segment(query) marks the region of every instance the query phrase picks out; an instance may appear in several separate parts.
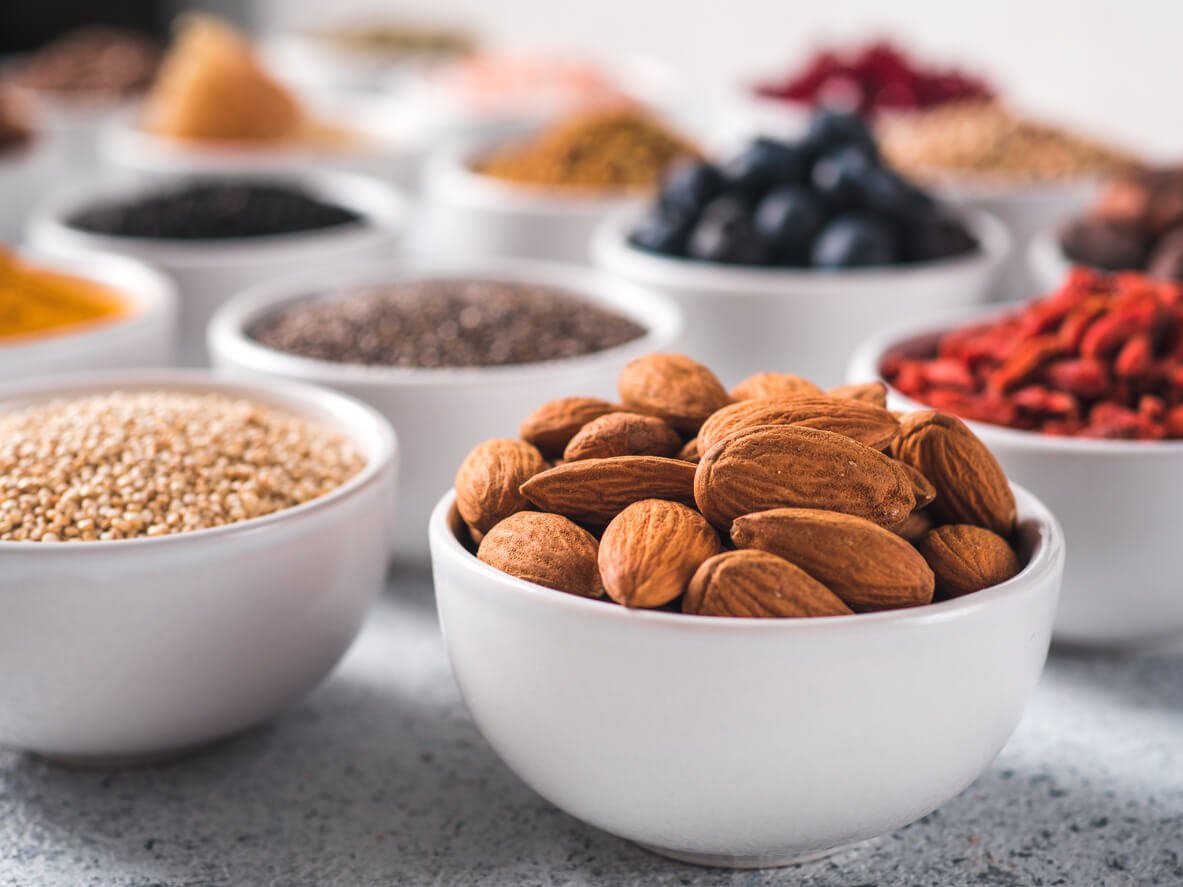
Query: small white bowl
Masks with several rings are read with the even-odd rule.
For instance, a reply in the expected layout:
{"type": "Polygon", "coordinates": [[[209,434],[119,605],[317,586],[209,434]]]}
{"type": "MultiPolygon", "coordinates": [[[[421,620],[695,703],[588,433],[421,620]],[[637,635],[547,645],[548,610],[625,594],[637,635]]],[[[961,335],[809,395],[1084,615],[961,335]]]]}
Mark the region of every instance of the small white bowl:
{"type": "Polygon", "coordinates": [[[0,339],[0,380],[29,379],[40,376],[121,368],[170,366],[175,356],[177,302],[176,289],[172,281],[140,262],[116,256],[101,255],[70,258],[27,252],[21,257],[51,270],[84,278],[108,287],[125,301],[125,314],[80,327],[32,334],[9,340],[0,339]]]}
{"type": "Polygon", "coordinates": [[[595,233],[592,250],[596,265],[611,274],[650,287],[669,296],[685,311],[687,327],[682,349],[712,368],[729,385],[757,371],[785,371],[799,373],[826,387],[841,383],[850,353],[865,337],[900,319],[980,303],[987,298],[996,273],[1008,254],[1010,242],[1005,228],[986,212],[970,212],[964,217],[981,248],[968,256],[919,264],[832,272],[760,267],[739,267],[657,255],[632,246],[627,239],[637,220],[636,212],[609,219],[595,233]]]}
{"type": "Polygon", "coordinates": [[[19,241],[29,212],[40,198],[43,190],[48,186],[60,164],[60,152],[52,140],[44,133],[39,132],[25,145],[0,151],[0,242],[14,243],[19,241]]]}
{"type": "Polygon", "coordinates": [[[1064,251],[1059,237],[1062,226],[1056,226],[1038,233],[1030,243],[1027,256],[1029,274],[1034,283],[1036,293],[1045,293],[1053,291],[1062,284],[1073,266],[1079,264],[1070,259],[1064,251]]]}
{"type": "MultiPolygon", "coordinates": [[[[969,425],[997,457],[1009,477],[1034,491],[1062,521],[1070,553],[1055,629],[1056,641],[1089,646],[1145,647],[1183,636],[1183,595],[1179,578],[1183,573],[1183,546],[1179,545],[1178,510],[1183,497],[1183,442],[1113,441],[1049,436],[970,420],[969,425]]],[[[880,368],[886,354],[902,349],[921,353],[932,346],[941,333],[969,324],[989,321],[1000,314],[995,310],[934,319],[885,331],[864,343],[851,359],[848,376],[851,381],[882,379],[880,368]]],[[[907,410],[928,408],[889,387],[890,406],[907,410]]]]}
{"type": "Polygon", "coordinates": [[[36,119],[53,145],[57,172],[70,176],[84,176],[91,173],[100,161],[101,134],[108,128],[133,117],[140,105],[141,96],[117,97],[57,95],[53,93],[16,86],[16,93],[36,112],[36,119]]]}
{"type": "Polygon", "coordinates": [[[954,797],[987,768],[1017,726],[1045,660],[1064,556],[1061,532],[1051,514],[1032,495],[1016,488],[1024,541],[1033,553],[1022,573],[1004,584],[948,602],[891,612],[811,619],[729,619],[632,610],[535,586],[486,566],[460,544],[450,524],[454,498],[449,492],[431,516],[431,542],[437,604],[452,667],[469,710],[482,733],[508,766],[545,799],[583,821],[670,857],[703,865],[758,868],[808,860],[907,825],[954,797]]]}
{"type": "Polygon", "coordinates": [[[237,377],[293,379],[334,388],[370,404],[398,428],[403,454],[395,553],[402,560],[424,562],[428,556],[427,521],[440,492],[452,484],[456,469],[472,447],[488,437],[515,436],[522,419],[545,401],[575,393],[615,400],[617,375],[627,362],[641,354],[668,349],[681,332],[681,316],[668,301],[643,289],[607,279],[588,269],[549,263],[467,258],[451,260],[421,260],[334,269],[260,285],[228,302],[214,317],[209,329],[209,346],[215,365],[237,377]],[[615,309],[642,325],[647,333],[633,342],[581,357],[504,367],[425,369],[365,366],[314,360],[270,349],[250,338],[245,331],[258,318],[306,296],[338,291],[357,286],[456,278],[473,278],[551,286],[615,309]]]}
{"type": "Polygon", "coordinates": [[[329,171],[273,173],[238,173],[212,176],[217,180],[276,180],[292,184],[325,201],[350,209],[362,217],[362,223],[299,233],[220,241],[204,240],[186,241],[93,234],[70,226],[67,221],[77,211],[104,202],[130,200],[176,186],[188,178],[137,182],[119,181],[91,184],[56,195],[40,206],[29,223],[28,239],[32,246],[51,255],[86,256],[111,253],[138,259],[169,275],[177,285],[180,297],[180,362],[188,367],[208,365],[205,337],[206,326],[216,307],[250,284],[288,274],[315,271],[332,262],[358,262],[391,256],[405,223],[405,203],[398,193],[380,182],[363,177],[329,171]]]}
{"type": "Polygon", "coordinates": [[[518,130],[514,136],[500,135],[455,141],[440,148],[427,162],[424,181],[425,202],[423,224],[417,243],[424,251],[488,257],[501,256],[587,263],[592,235],[604,220],[626,209],[639,209],[652,196],[643,191],[627,193],[609,191],[584,193],[506,182],[474,170],[477,160],[508,140],[527,134],[529,130],[518,130]]]}
{"type": "Polygon", "coordinates": [[[0,411],[65,397],[121,390],[171,390],[226,393],[286,409],[341,429],[365,455],[366,465],[358,475],[323,497],[271,515],[211,529],[146,539],[65,543],[0,542],[0,744],[54,757],[92,763],[166,756],[222,738],[269,717],[302,695],[326,675],[353,641],[368,608],[383,587],[396,468],[396,442],[387,422],[367,407],[330,391],[280,382],[236,383],[207,372],[117,372],[7,388],[0,391],[0,411]]]}

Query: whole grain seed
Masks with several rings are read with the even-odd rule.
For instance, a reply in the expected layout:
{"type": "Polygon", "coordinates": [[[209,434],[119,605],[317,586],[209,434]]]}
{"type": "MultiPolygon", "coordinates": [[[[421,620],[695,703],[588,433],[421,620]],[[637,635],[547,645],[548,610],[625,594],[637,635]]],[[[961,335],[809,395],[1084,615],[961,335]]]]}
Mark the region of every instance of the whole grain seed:
{"type": "Polygon", "coordinates": [[[574,357],[614,347],[641,337],[645,330],[631,319],[554,288],[510,282],[442,279],[370,287],[306,299],[265,316],[248,329],[248,335],[266,346],[313,359],[364,365],[431,368],[512,365],[574,357]]]}
{"type": "Polygon", "coordinates": [[[155,73],[160,60],[161,49],[153,38],[135,31],[94,25],[72,31],[48,44],[15,66],[10,76],[14,83],[26,89],[72,99],[95,99],[129,97],[146,89],[155,73]]]}
{"type": "Polygon", "coordinates": [[[365,460],[343,435],[301,417],[246,400],[220,395],[162,391],[117,392],[49,402],[0,415],[0,541],[92,541],[151,537],[210,528],[266,515],[326,495],[361,470],[365,460]]]}

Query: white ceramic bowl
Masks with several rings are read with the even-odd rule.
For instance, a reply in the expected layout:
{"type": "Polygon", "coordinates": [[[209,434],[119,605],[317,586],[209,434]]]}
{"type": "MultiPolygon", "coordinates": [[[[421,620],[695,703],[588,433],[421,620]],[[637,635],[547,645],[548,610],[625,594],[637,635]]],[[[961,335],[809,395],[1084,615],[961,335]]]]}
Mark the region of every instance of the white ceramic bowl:
{"type": "Polygon", "coordinates": [[[656,255],[632,246],[627,239],[638,218],[633,212],[606,221],[595,233],[592,250],[596,264],[611,274],[650,287],[671,297],[683,310],[687,319],[683,350],[709,366],[729,385],[755,372],[781,370],[801,374],[826,387],[841,383],[850,353],[864,338],[903,317],[922,316],[943,310],[975,304],[987,299],[995,274],[1009,252],[1009,239],[1002,225],[986,213],[970,212],[965,218],[982,249],[965,257],[916,265],[829,272],[770,268],[745,268],[656,255]]]}
{"type": "Polygon", "coordinates": [[[430,519],[437,604],[452,668],[470,712],[485,737],[510,768],[548,801],[587,823],[677,859],[705,865],[755,867],[802,861],[892,831],[926,814],[961,792],[990,764],[1016,727],[1043,667],[1063,564],[1062,536],[1054,518],[1033,496],[1016,488],[1025,542],[1034,553],[1022,573],[1002,585],[955,600],[902,611],[801,620],[726,619],[627,609],[538,587],[483,565],[458,542],[450,523],[454,496],[445,496],[430,519]]]}
{"type": "MultiPolygon", "coordinates": [[[[28,241],[36,248],[52,255],[81,256],[112,253],[139,259],[172,277],[180,294],[180,363],[189,366],[207,365],[205,330],[213,311],[233,294],[254,283],[284,275],[315,271],[333,262],[359,262],[391,256],[405,223],[404,202],[398,193],[378,181],[333,171],[278,173],[278,181],[289,182],[326,201],[351,209],[362,217],[364,223],[301,233],[220,241],[177,241],[92,234],[72,227],[66,222],[76,211],[102,202],[129,200],[175,186],[182,180],[129,182],[117,181],[88,185],[56,195],[41,205],[28,225],[28,241]]],[[[276,179],[274,175],[245,173],[214,176],[220,181],[237,177],[245,180],[276,179]]]]}
{"type": "Polygon", "coordinates": [[[68,258],[30,253],[21,256],[42,267],[88,279],[113,289],[127,304],[126,312],[118,317],[77,328],[31,335],[8,341],[0,340],[0,379],[11,380],[66,373],[122,368],[169,366],[175,357],[177,301],[176,289],[172,281],[140,262],[116,256],[102,255],[68,258]]]}
{"type": "Polygon", "coordinates": [[[99,146],[102,132],[109,127],[131,118],[139,107],[140,97],[107,97],[63,96],[17,86],[15,91],[36,112],[36,119],[53,145],[57,173],[78,176],[91,174],[100,160],[99,146]]]}
{"type": "Polygon", "coordinates": [[[366,406],[328,391],[281,382],[236,383],[207,372],[150,371],[102,374],[8,388],[0,392],[0,411],[53,398],[118,390],[171,390],[224,392],[283,408],[338,428],[354,441],[368,463],[358,475],[324,497],[271,515],[221,527],[162,537],[105,542],[47,543],[0,541],[0,743],[46,755],[85,761],[133,759],[171,754],[232,734],[277,712],[316,684],[347,650],[384,581],[396,468],[396,441],[387,423],[366,406]]]}
{"type": "Polygon", "coordinates": [[[1029,274],[1034,284],[1036,293],[1046,293],[1055,290],[1063,283],[1074,263],[1065,253],[1060,243],[1059,236],[1062,225],[1040,231],[1032,240],[1029,246],[1027,257],[1029,274]]]}
{"type": "Polygon", "coordinates": [[[574,394],[616,399],[616,378],[625,364],[641,354],[668,349],[681,332],[681,317],[675,308],[659,296],[582,268],[549,263],[463,258],[376,264],[263,284],[237,297],[218,311],[210,326],[209,343],[215,366],[246,378],[288,378],[330,387],[366,401],[390,420],[399,433],[404,455],[395,554],[408,562],[427,560],[427,521],[441,490],[451,485],[457,468],[470,449],[485,438],[516,435],[521,419],[547,400],[574,394]],[[552,286],[605,305],[633,318],[648,331],[639,339],[608,350],[576,358],[507,367],[428,369],[359,366],[308,359],[265,347],[244,333],[257,318],[302,297],[362,285],[459,278],[475,278],[552,286]]]}
{"type": "MultiPolygon", "coordinates": [[[[1056,641],[1079,645],[1141,647],[1183,636],[1183,549],[1178,538],[1178,504],[1183,498],[1183,442],[1134,442],[1055,437],[978,422],[968,423],[999,459],[1009,478],[1030,488],[1061,519],[1070,552],[1055,630],[1056,641]]],[[[932,347],[940,333],[997,316],[996,310],[943,318],[891,329],[865,342],[850,361],[849,380],[882,379],[879,369],[886,354],[901,349],[922,353],[932,347]]],[[[890,388],[891,406],[901,409],[921,409],[925,407],[890,388]]]]}
{"type": "Polygon", "coordinates": [[[40,197],[42,190],[48,186],[59,164],[59,153],[53,141],[43,133],[39,133],[26,145],[13,149],[0,151],[0,242],[16,243],[20,239],[28,214],[40,197]]]}

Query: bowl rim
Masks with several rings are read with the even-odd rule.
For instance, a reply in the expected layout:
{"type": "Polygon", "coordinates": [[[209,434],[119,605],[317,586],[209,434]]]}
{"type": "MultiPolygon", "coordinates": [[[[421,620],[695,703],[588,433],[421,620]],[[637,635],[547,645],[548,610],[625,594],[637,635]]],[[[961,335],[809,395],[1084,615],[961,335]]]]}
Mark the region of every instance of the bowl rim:
{"type": "Polygon", "coordinates": [[[223,393],[271,406],[333,428],[350,440],[366,461],[360,471],[324,495],[268,514],[218,526],[154,537],[57,543],[0,540],[0,557],[19,556],[44,557],[58,555],[80,557],[89,552],[98,553],[154,547],[196,545],[231,534],[261,531],[277,524],[329,509],[346,499],[352,499],[377,483],[397,462],[400,447],[396,433],[388,421],[373,408],[347,395],[304,383],[269,379],[244,380],[212,369],[169,369],[114,370],[97,373],[75,373],[42,377],[33,381],[0,387],[0,416],[15,402],[25,407],[62,397],[75,397],[124,390],[191,391],[197,393],[223,393]],[[331,421],[314,416],[315,410],[332,415],[331,421]]]}
{"type": "Polygon", "coordinates": [[[998,585],[953,599],[915,607],[839,616],[777,619],[771,618],[701,616],[655,610],[632,609],[551,589],[501,572],[469,553],[450,530],[448,516],[455,502],[455,492],[449,488],[433,509],[429,525],[433,570],[437,559],[446,558],[466,571],[481,587],[497,589],[494,593],[515,595],[552,609],[581,614],[581,618],[596,618],[648,624],[696,633],[729,632],[828,632],[867,626],[890,626],[941,623],[991,606],[996,600],[1033,593],[1061,565],[1066,541],[1057,519],[1042,501],[1024,488],[1010,483],[1019,503],[1020,519],[1032,520],[1038,529],[1038,538],[1027,564],[1014,577],[998,585]]]}
{"type": "Polygon", "coordinates": [[[954,207],[955,212],[965,220],[982,248],[961,256],[916,264],[836,270],[807,270],[766,266],[736,266],[661,255],[644,251],[629,244],[628,233],[643,213],[635,208],[614,214],[601,223],[592,234],[591,253],[596,266],[640,283],[716,292],[726,292],[729,298],[790,294],[795,289],[829,287],[838,290],[877,290],[905,284],[934,275],[988,268],[998,269],[1011,253],[1013,239],[1005,225],[993,213],[974,207],[954,207]]]}
{"type": "MultiPolygon", "coordinates": [[[[848,362],[847,379],[865,382],[869,379],[883,382],[887,386],[889,400],[900,408],[912,411],[928,411],[936,408],[905,395],[888,382],[878,368],[888,352],[921,340],[930,339],[963,326],[995,320],[1023,308],[1030,300],[1017,300],[992,305],[984,309],[979,307],[931,315],[919,321],[914,320],[891,326],[866,339],[856,348],[848,362]]],[[[1183,454],[1183,440],[1141,441],[1052,436],[1036,432],[962,418],[964,422],[980,437],[991,445],[995,443],[1017,450],[1058,452],[1062,454],[1132,458],[1152,455],[1171,459],[1183,454]]]]}
{"type": "Polygon", "coordinates": [[[666,296],[575,263],[500,257],[437,256],[383,259],[263,282],[243,290],[217,309],[208,327],[207,340],[211,354],[220,365],[283,375],[324,384],[379,388],[521,384],[546,374],[580,372],[601,363],[613,363],[672,345],[681,335],[683,320],[681,310],[666,296]],[[645,327],[643,336],[607,349],[573,357],[505,366],[438,368],[374,366],[327,361],[286,353],[249,338],[245,328],[256,318],[278,308],[359,285],[450,279],[461,277],[550,286],[621,313],[645,327]]]}
{"type": "Polygon", "coordinates": [[[146,177],[131,177],[117,174],[83,182],[70,183],[51,192],[33,211],[26,226],[27,242],[47,252],[113,253],[181,269],[225,265],[248,265],[280,261],[294,252],[331,254],[347,243],[364,243],[400,235],[408,222],[408,202],[400,190],[376,178],[332,169],[284,168],[273,170],[247,170],[205,171],[146,177]],[[187,240],[90,233],[70,225],[67,217],[85,207],[106,201],[127,201],[142,195],[166,192],[195,182],[272,182],[293,187],[328,203],[356,212],[359,222],[299,232],[244,238],[187,240]]]}

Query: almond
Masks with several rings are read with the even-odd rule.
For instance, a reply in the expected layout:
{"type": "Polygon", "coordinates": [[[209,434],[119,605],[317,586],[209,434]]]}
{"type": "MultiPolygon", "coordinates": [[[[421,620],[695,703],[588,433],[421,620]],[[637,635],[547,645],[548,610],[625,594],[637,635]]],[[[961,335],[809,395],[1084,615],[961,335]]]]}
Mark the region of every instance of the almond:
{"type": "Polygon", "coordinates": [[[878,450],[886,449],[900,431],[899,421],[885,409],[864,402],[821,396],[804,397],[749,399],[732,404],[717,411],[704,422],[698,434],[700,445],[705,452],[725,437],[741,429],[763,425],[799,425],[838,433],[878,450]]]}
{"type": "Polygon", "coordinates": [[[695,437],[686,442],[678,452],[677,458],[683,460],[693,463],[697,463],[700,459],[699,440],[695,437]]]}
{"type": "Polygon", "coordinates": [[[918,510],[912,512],[904,522],[892,528],[893,532],[915,545],[933,528],[934,522],[927,512],[918,510]]]}
{"type": "Polygon", "coordinates": [[[787,373],[765,372],[755,374],[744,379],[731,390],[730,395],[735,400],[741,400],[774,397],[789,397],[818,395],[823,392],[816,384],[799,376],[787,373]]]}
{"type": "Polygon", "coordinates": [[[543,455],[552,458],[560,456],[570,439],[586,424],[601,416],[619,409],[619,407],[600,399],[585,397],[565,397],[547,402],[529,414],[521,424],[519,434],[523,439],[537,447],[543,455]]]}
{"type": "Polygon", "coordinates": [[[714,528],[696,511],[684,505],[659,499],[648,499],[630,504],[608,524],[601,541],[598,558],[600,571],[608,596],[627,607],[659,607],[678,598],[701,563],[722,550],[722,544],[714,528]]]}
{"type": "Polygon", "coordinates": [[[721,553],[703,562],[693,576],[682,604],[682,612],[700,615],[742,617],[814,617],[851,614],[850,608],[822,584],[792,563],[767,552],[748,549],[721,553]]]}
{"type": "Polygon", "coordinates": [[[931,507],[941,522],[982,526],[1008,538],[1014,531],[1017,505],[1002,468],[987,447],[963,422],[949,415],[930,411],[909,414],[901,421],[901,434],[893,445],[893,451],[897,458],[920,471],[935,486],[936,498],[931,507]]]}
{"type": "Polygon", "coordinates": [[[674,456],[682,446],[681,438],[669,425],[657,417],[627,412],[614,412],[596,418],[583,427],[569,442],[563,454],[565,460],[570,461],[589,458],[601,458],[626,455],[674,456]]]}
{"type": "Polygon", "coordinates": [[[598,526],[606,524],[630,504],[645,499],[664,499],[693,504],[695,465],[684,461],[654,456],[621,456],[599,459],[588,459],[565,463],[535,475],[523,484],[521,492],[541,510],[565,515],[573,520],[598,526]]]}
{"type": "Polygon", "coordinates": [[[740,548],[756,548],[785,558],[825,585],[856,612],[907,607],[930,603],[934,590],[933,572],[918,551],[904,539],[872,522],[852,515],[814,509],[780,508],[736,518],[730,536],[740,548]]]}
{"type": "Polygon", "coordinates": [[[931,530],[917,545],[918,550],[928,563],[935,576],[937,594],[943,598],[957,597],[1002,583],[1017,574],[1020,569],[1019,560],[1006,540],[992,531],[976,526],[964,524],[950,524],[931,530]]]}
{"type": "Polygon", "coordinates": [[[481,542],[477,554],[478,558],[493,567],[518,578],[550,588],[586,597],[603,597],[604,589],[600,578],[597,559],[599,544],[593,535],[561,515],[536,512],[519,512],[503,520],[490,529],[481,542]]]}
{"type": "Polygon", "coordinates": [[[902,522],[914,508],[915,500],[908,476],[896,461],[847,437],[832,432],[797,426],[759,426],[738,431],[709,449],[698,464],[694,481],[695,500],[703,514],[717,527],[725,530],[735,518],[745,514],[781,507],[821,508],[851,514],[888,526],[902,522]]]}
{"type": "Polygon", "coordinates": [[[885,408],[887,404],[887,387],[882,381],[842,385],[826,390],[827,396],[864,402],[885,408]]]}
{"type": "Polygon", "coordinates": [[[521,486],[533,476],[546,470],[547,465],[541,454],[534,446],[519,440],[499,438],[485,441],[475,447],[463,461],[455,476],[456,507],[462,518],[478,532],[485,533],[504,518],[530,507],[527,499],[521,492],[521,486]]]}
{"type": "Polygon", "coordinates": [[[634,359],[621,372],[618,384],[620,394],[625,406],[633,410],[661,418],[677,430],[686,434],[694,434],[707,416],[731,402],[727,392],[714,374],[706,367],[683,355],[654,353],[634,359]]]}
{"type": "Polygon", "coordinates": [[[915,509],[922,509],[931,504],[936,498],[936,490],[932,483],[917,469],[904,462],[900,462],[911,483],[916,502],[915,509]]]}

